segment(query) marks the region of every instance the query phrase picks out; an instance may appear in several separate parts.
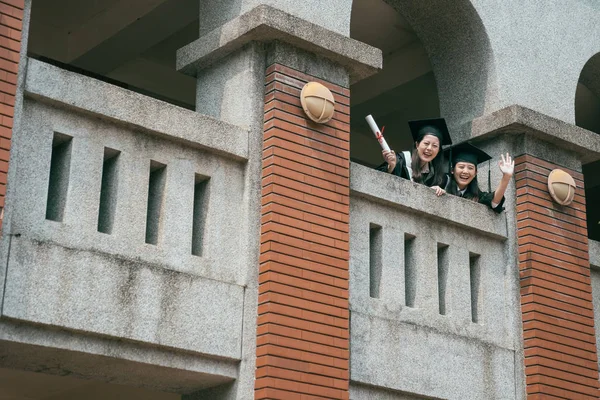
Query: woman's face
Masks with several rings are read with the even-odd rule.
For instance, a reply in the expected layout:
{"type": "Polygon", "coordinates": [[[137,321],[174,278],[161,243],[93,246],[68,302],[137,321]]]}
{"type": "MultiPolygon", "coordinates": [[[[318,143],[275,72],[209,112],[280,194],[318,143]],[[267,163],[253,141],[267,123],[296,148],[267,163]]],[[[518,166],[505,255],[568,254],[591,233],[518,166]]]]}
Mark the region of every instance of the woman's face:
{"type": "Polygon", "coordinates": [[[426,134],[420,142],[416,142],[416,147],[418,155],[420,159],[423,163],[427,163],[432,161],[438,154],[440,150],[440,142],[437,136],[426,134]]]}
{"type": "Polygon", "coordinates": [[[462,190],[471,183],[471,182],[475,177],[477,173],[476,165],[466,162],[457,162],[454,167],[453,174],[455,180],[460,190],[462,190]]]}

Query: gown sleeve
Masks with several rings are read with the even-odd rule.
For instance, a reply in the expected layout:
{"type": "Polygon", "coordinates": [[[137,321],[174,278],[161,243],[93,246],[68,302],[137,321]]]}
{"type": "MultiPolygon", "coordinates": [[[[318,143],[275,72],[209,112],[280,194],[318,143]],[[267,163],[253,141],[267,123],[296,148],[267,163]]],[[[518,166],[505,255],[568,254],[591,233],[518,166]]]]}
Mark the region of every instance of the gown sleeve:
{"type": "MultiPolygon", "coordinates": [[[[409,179],[408,172],[406,168],[406,163],[403,155],[396,153],[396,165],[394,169],[391,173],[394,175],[401,177],[405,179],[409,179]]],[[[388,164],[389,163],[385,162],[376,168],[378,171],[387,172],[388,170],[388,164]]]]}
{"type": "Polygon", "coordinates": [[[438,186],[441,188],[447,191],[449,186],[450,180],[450,178],[448,174],[444,174],[442,181],[442,183],[438,186]]]}
{"type": "Polygon", "coordinates": [[[495,212],[497,213],[501,213],[504,209],[503,205],[505,201],[505,197],[503,196],[500,202],[496,207],[492,207],[492,202],[494,195],[494,193],[486,192],[480,192],[479,197],[479,203],[486,205],[490,208],[495,212]]]}

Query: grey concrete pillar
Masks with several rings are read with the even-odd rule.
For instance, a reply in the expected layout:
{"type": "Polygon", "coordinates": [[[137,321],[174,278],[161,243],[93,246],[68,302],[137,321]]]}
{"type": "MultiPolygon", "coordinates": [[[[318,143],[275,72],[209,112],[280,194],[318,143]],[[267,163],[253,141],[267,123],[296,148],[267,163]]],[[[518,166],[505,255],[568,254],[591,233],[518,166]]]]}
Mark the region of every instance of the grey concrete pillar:
{"type": "Polygon", "coordinates": [[[284,7],[283,10],[263,5],[261,1],[242,0],[225,2],[201,2],[200,39],[179,50],[177,57],[178,70],[197,78],[197,97],[196,108],[198,112],[248,129],[249,141],[249,157],[245,173],[244,207],[247,218],[240,222],[240,239],[246,243],[244,257],[248,266],[248,273],[243,279],[245,290],[242,356],[237,379],[234,383],[186,396],[185,400],[203,398],[236,400],[253,398],[256,362],[259,244],[260,229],[261,171],[262,159],[265,76],[267,66],[278,63],[348,88],[350,77],[356,80],[373,73],[381,64],[381,52],[344,36],[349,31],[349,15],[337,19],[334,14],[339,13],[338,3],[349,3],[349,0],[336,0],[323,6],[323,12],[315,13],[308,3],[277,1],[269,1],[271,5],[284,7]],[[325,30],[322,26],[326,26],[334,31],[325,30]]]}

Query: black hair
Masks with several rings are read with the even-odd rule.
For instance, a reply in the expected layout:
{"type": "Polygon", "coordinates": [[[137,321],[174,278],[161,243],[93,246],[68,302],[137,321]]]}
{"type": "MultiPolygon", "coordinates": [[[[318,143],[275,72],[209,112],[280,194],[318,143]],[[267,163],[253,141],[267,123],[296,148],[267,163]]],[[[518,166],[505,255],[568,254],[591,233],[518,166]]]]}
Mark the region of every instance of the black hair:
{"type": "MultiPolygon", "coordinates": [[[[476,174],[472,181],[468,184],[463,196],[461,197],[478,202],[479,200],[480,190],[478,185],[477,176],[476,174]]],[[[449,181],[445,189],[448,194],[458,195],[460,190],[455,180],[453,172],[452,174],[451,172],[449,181]]]]}
{"type": "MultiPolygon", "coordinates": [[[[439,186],[443,183],[445,175],[444,170],[444,155],[441,146],[441,140],[439,150],[439,151],[435,158],[430,162],[432,168],[434,172],[433,180],[429,186],[439,186]]],[[[418,155],[417,149],[415,148],[412,153],[411,161],[412,177],[413,181],[419,183],[424,183],[425,177],[422,176],[421,169],[421,161],[418,155]]],[[[416,143],[420,143],[421,139],[416,143]]]]}

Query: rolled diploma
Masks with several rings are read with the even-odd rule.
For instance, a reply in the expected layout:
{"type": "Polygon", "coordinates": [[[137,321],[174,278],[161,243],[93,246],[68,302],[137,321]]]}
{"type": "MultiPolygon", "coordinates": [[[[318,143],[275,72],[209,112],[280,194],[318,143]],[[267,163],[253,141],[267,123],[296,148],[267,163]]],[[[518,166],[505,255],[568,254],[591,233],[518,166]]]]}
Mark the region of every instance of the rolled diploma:
{"type": "Polygon", "coordinates": [[[373,118],[372,115],[369,115],[365,118],[369,126],[380,144],[381,148],[386,151],[390,151],[390,149],[373,118]]]}

